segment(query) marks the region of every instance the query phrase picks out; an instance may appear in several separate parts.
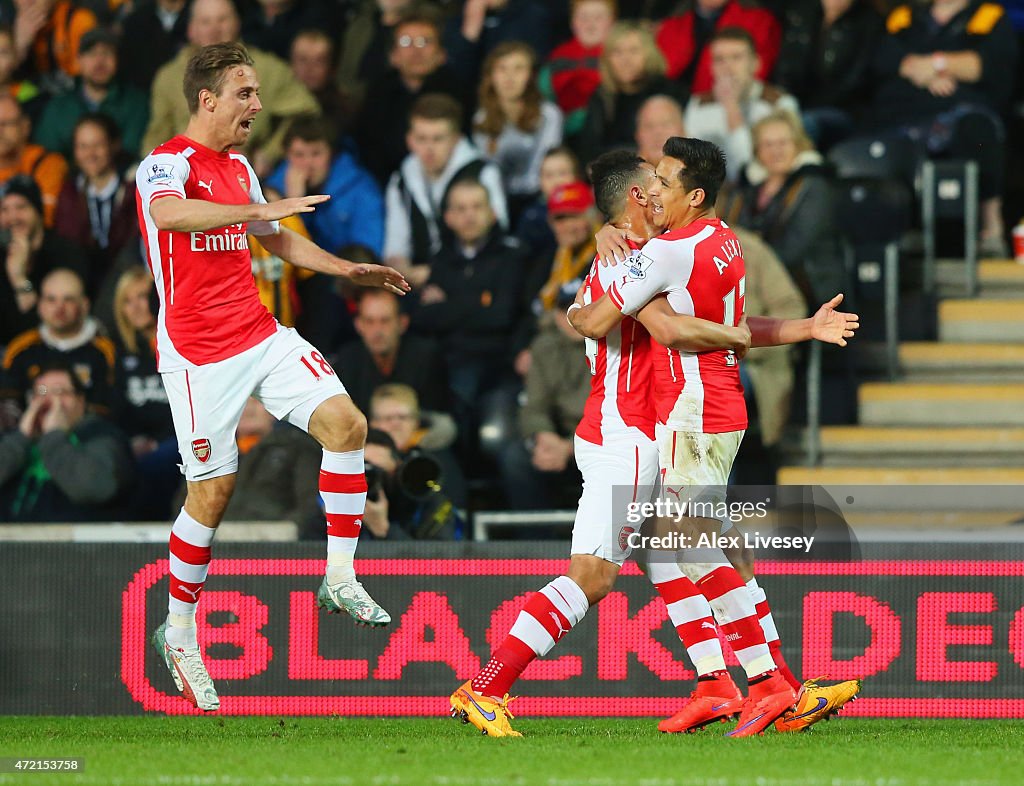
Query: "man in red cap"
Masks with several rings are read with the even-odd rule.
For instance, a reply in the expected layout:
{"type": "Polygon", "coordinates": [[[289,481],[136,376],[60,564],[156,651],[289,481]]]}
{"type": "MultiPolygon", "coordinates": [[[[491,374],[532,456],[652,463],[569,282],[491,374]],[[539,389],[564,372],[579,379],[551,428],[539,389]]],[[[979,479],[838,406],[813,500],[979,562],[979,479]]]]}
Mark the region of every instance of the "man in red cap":
{"type": "Polygon", "coordinates": [[[557,187],[548,199],[548,219],[557,243],[557,249],[546,281],[538,293],[536,307],[538,313],[545,314],[551,311],[562,287],[575,280],[582,279],[594,257],[596,250],[594,236],[601,223],[595,207],[594,198],[590,187],[583,182],[577,181],[557,187]]]}

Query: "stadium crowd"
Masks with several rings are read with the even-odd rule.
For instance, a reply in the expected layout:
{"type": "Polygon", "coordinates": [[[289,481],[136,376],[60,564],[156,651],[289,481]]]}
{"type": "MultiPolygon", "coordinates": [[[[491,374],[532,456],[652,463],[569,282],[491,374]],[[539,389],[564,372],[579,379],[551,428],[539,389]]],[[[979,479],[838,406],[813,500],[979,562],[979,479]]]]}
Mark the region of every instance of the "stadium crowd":
{"type": "MultiPolygon", "coordinates": [[[[247,0],[0,0],[0,292],[0,344],[4,349],[0,398],[0,521],[168,520],[183,491],[171,416],[155,362],[156,304],[136,211],[135,166],[153,147],[185,129],[189,114],[181,89],[185,64],[195,47],[239,39],[254,58],[263,108],[246,150],[269,198],[330,194],[318,211],[283,223],[353,261],[384,261],[402,271],[415,290],[403,299],[382,290],[353,291],[274,256],[250,236],[254,278],[266,308],[325,352],[369,422],[370,491],[364,538],[456,538],[468,507],[571,508],[580,492],[572,439],[590,383],[581,341],[564,315],[595,255],[595,232],[603,222],[586,179],[586,162],[606,150],[628,146],[655,163],[670,135],[711,139],[729,155],[729,183],[717,206],[745,245],[749,313],[798,318],[849,284],[832,217],[828,150],[864,133],[912,140],[925,156],[975,158],[980,169],[980,247],[986,256],[1009,257],[1003,195],[1019,35],[1012,10],[984,0],[776,0],[759,5],[741,0],[447,0],[247,0]]],[[[320,450],[311,437],[274,419],[253,399],[237,432],[242,464],[229,518],[295,520],[306,538],[324,537],[316,479],[320,450]]],[[[753,419],[737,469],[748,482],[771,482],[774,453],[790,414],[798,357],[786,347],[752,351],[741,368],[753,419]]]]}

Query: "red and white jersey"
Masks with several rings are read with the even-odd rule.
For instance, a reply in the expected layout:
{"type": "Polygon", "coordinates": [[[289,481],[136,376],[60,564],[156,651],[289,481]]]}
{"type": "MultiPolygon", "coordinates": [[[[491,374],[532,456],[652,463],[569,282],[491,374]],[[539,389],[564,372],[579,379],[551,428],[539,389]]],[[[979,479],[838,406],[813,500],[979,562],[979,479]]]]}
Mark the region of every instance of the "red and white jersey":
{"type": "MultiPolygon", "coordinates": [[[[655,413],[651,398],[651,341],[648,331],[632,317],[627,317],[604,338],[597,340],[591,388],[576,435],[589,443],[603,445],[606,438],[637,429],[654,440],[655,413]]],[[[595,259],[584,284],[589,290],[588,302],[597,301],[621,274],[622,266],[603,266],[595,259]]]]}
{"type": "MultiPolygon", "coordinates": [[[[744,310],[745,265],[739,239],[720,219],[700,219],[681,229],[668,232],[648,242],[640,253],[629,261],[609,290],[609,296],[624,314],[633,315],[653,298],[664,292],[675,312],[731,326],[738,325],[744,310]]],[[[729,350],[695,354],[665,348],[652,341],[653,385],[658,421],[675,430],[719,434],[747,428],[747,416],[737,357],[729,350]]]]}
{"type": "Polygon", "coordinates": [[[157,328],[158,371],[167,372],[219,361],[251,348],[273,334],[279,325],[261,302],[253,276],[247,233],[263,235],[279,232],[278,222],[242,223],[201,232],[158,231],[149,210],[153,200],[161,197],[199,199],[224,204],[266,203],[256,175],[246,159],[241,154],[216,152],[180,134],[157,148],[141,162],[136,173],[138,219],[160,303],[157,328]]]}

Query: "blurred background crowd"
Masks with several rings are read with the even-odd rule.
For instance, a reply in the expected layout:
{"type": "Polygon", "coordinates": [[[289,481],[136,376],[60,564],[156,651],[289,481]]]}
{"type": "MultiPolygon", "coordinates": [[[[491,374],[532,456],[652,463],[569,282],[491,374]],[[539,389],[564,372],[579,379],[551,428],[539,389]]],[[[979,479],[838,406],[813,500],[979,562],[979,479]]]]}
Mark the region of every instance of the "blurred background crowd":
{"type": "MultiPolygon", "coordinates": [[[[983,256],[1007,257],[1010,230],[1022,212],[1021,87],[1017,60],[1024,10],[981,0],[765,0],[448,0],[108,0],[0,0],[0,346],[4,347],[0,403],[0,521],[164,521],[183,495],[173,426],[154,358],[155,300],[135,217],[135,165],[150,149],[185,129],[188,113],[181,87],[186,61],[197,46],[239,39],[253,55],[264,107],[246,150],[270,199],[326,192],[333,199],[314,214],[284,222],[329,250],[356,261],[385,262],[403,270],[415,291],[402,300],[384,291],[353,291],[276,258],[251,238],[254,276],[264,303],[284,325],[295,326],[332,362],[371,426],[367,452],[370,493],[363,536],[381,539],[463,537],[468,510],[573,508],[581,487],[571,439],[590,385],[581,340],[563,316],[595,254],[593,234],[601,223],[586,176],[586,162],[607,149],[628,147],[655,163],[668,136],[698,136],[717,142],[729,156],[729,182],[717,207],[745,244],[748,313],[802,318],[838,291],[857,292],[838,244],[829,151],[859,136],[910,142],[922,157],[973,159],[979,166],[977,245],[983,256]]],[[[305,538],[324,537],[317,487],[320,447],[302,432],[276,421],[253,399],[239,428],[240,482],[226,518],[293,520],[305,538]]],[[[737,467],[737,482],[771,482],[786,425],[801,417],[801,353],[777,348],[752,352],[742,367],[753,419],[737,467]]],[[[828,368],[841,388],[860,372],[850,352],[828,368]]],[[[838,395],[829,415],[835,421],[853,417],[838,395]]]]}

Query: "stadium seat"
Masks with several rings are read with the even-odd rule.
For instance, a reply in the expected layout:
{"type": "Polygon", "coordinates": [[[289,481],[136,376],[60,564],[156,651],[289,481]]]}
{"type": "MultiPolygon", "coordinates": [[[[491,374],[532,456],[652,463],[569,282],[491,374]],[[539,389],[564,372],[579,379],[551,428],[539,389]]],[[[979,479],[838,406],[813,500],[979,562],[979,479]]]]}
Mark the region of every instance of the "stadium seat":
{"type": "Polygon", "coordinates": [[[837,176],[844,179],[861,177],[874,178],[894,178],[915,190],[922,157],[921,152],[911,140],[899,137],[862,136],[853,138],[834,146],[828,153],[828,160],[835,170],[837,176]]]}
{"type": "Polygon", "coordinates": [[[924,289],[927,294],[933,293],[935,284],[936,252],[936,233],[939,219],[954,219],[962,222],[964,229],[965,290],[967,297],[975,297],[978,285],[977,267],[978,261],[978,192],[979,172],[977,162],[970,160],[924,161],[921,170],[921,212],[924,241],[924,289]]]}
{"type": "Polygon", "coordinates": [[[854,292],[869,299],[880,286],[884,304],[887,370],[890,379],[895,379],[898,368],[899,249],[899,241],[910,225],[912,196],[909,188],[903,181],[894,178],[855,177],[836,180],[836,224],[843,236],[847,268],[854,273],[854,292]]]}

